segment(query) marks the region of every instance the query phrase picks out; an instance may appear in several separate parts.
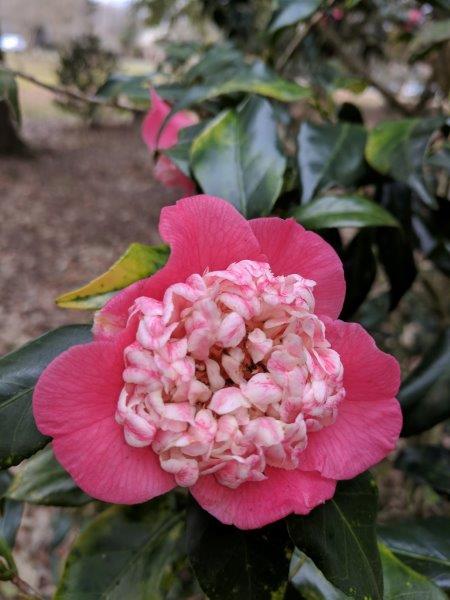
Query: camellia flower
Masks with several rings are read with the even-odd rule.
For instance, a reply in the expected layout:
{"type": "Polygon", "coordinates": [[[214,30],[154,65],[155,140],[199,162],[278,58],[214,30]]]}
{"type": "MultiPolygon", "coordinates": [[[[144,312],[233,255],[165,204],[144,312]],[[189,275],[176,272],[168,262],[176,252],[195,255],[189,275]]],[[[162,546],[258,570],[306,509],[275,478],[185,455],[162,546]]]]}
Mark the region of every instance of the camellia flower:
{"type": "Polygon", "coordinates": [[[352,478],[384,458],[395,446],[401,427],[401,411],[395,396],[399,386],[399,368],[395,358],[380,351],[361,325],[336,320],[343,304],[345,288],[342,265],[334,250],[315,233],[309,232],[294,221],[271,217],[246,221],[228,202],[208,196],[186,198],[161,211],[160,235],[172,247],[167,265],[149,279],[137,282],[112,298],[95,317],[94,342],[70,348],[49,365],[37,384],[33,399],[35,420],[41,432],[52,437],[55,455],[81,488],[94,497],[111,503],[140,503],[179,486],[187,487],[202,507],[222,521],[245,529],[259,527],[292,513],[305,514],[334,495],[336,480],[352,478]]]}
{"type": "MultiPolygon", "coordinates": [[[[159,96],[154,90],[151,90],[151,108],[144,119],[142,127],[142,136],[146,144],[152,153],[156,151],[169,148],[177,143],[179,131],[184,128],[195,124],[197,120],[194,114],[187,111],[181,111],[175,114],[168,122],[161,131],[165,119],[170,112],[170,106],[164,101],[159,96]]],[[[188,177],[172,162],[168,156],[162,154],[157,159],[155,164],[154,173],[155,178],[167,187],[174,187],[182,189],[187,194],[191,194],[195,192],[195,183],[188,177]]]]}

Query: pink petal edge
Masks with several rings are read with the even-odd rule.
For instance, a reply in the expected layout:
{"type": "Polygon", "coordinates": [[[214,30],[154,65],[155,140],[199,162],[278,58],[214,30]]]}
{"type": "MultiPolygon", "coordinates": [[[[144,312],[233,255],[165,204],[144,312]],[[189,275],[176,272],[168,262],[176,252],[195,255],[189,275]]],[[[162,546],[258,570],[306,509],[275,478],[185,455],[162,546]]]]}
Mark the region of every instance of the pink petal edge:
{"type": "Polygon", "coordinates": [[[168,156],[160,155],[156,161],[153,173],[156,180],[168,188],[177,188],[183,191],[184,194],[189,195],[195,194],[196,186],[195,182],[182,172],[168,156]]]}
{"type": "Polygon", "coordinates": [[[95,340],[108,339],[125,326],[128,318],[128,310],[136,298],[143,295],[160,300],[168,286],[174,283],[183,282],[193,273],[203,274],[207,269],[212,270],[224,269],[234,262],[246,259],[255,260],[266,260],[248,222],[231,204],[221,199],[205,195],[200,195],[181,199],[175,204],[162,209],[160,220],[160,234],[164,241],[168,242],[171,248],[171,253],[167,264],[152,277],[140,281],[120,292],[109,301],[97,314],[94,328],[95,340]]]}
{"type": "Polygon", "coordinates": [[[314,291],[316,302],[315,313],[326,315],[334,319],[338,317],[342,309],[345,296],[345,281],[342,263],[334,249],[317,234],[306,230],[292,219],[285,220],[275,217],[253,219],[249,222],[263,252],[268,258],[275,275],[283,275],[296,273],[306,278],[316,281],[317,285],[314,291]]]}
{"type": "Polygon", "coordinates": [[[108,502],[129,504],[143,502],[168,491],[175,486],[174,478],[160,468],[157,456],[148,448],[134,449],[125,442],[122,427],[115,422],[115,412],[120,391],[123,385],[122,375],[123,367],[123,348],[128,343],[127,336],[121,335],[115,343],[97,342],[73,347],[60,355],[45,369],[36,386],[33,397],[33,412],[39,430],[44,434],[54,437],[53,448],[57,459],[84,491],[95,498],[108,502]]]}
{"type": "Polygon", "coordinates": [[[325,320],[327,337],[336,351],[340,354],[344,369],[344,384],[347,394],[339,409],[337,418],[334,424],[309,435],[307,448],[302,456],[301,469],[319,471],[323,476],[339,479],[350,479],[381,461],[395,448],[402,426],[402,416],[400,404],[395,397],[400,385],[400,371],[398,363],[394,357],[379,350],[373,339],[359,324],[325,320]]]}
{"type": "Polygon", "coordinates": [[[336,482],[330,479],[326,479],[317,473],[269,468],[267,472],[269,479],[258,482],[247,482],[235,489],[226,488],[218,483],[213,476],[203,476],[190,490],[197,502],[207,511],[223,523],[233,525],[241,529],[249,529],[258,528],[278,520],[292,513],[299,514],[308,514],[313,508],[329,499],[334,495],[336,482]]]}
{"type": "Polygon", "coordinates": [[[142,126],[142,136],[148,148],[152,151],[168,148],[177,143],[179,131],[184,128],[196,123],[197,119],[193,114],[186,111],[181,111],[175,114],[164,127],[165,128],[161,131],[164,121],[170,112],[170,105],[161,98],[153,88],[150,93],[151,101],[151,107],[144,120],[142,126]]]}

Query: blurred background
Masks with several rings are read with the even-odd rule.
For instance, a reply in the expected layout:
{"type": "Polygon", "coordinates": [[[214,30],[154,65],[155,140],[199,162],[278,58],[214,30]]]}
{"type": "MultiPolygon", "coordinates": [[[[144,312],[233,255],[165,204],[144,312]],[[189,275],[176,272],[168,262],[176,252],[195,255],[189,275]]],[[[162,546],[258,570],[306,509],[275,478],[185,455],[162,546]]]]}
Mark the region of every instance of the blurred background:
{"type": "MultiPolygon", "coordinates": [[[[192,85],[208,85],[207,58],[216,49],[213,67],[216,83],[233,63],[256,58],[287,79],[312,86],[314,98],[289,104],[289,119],[320,122],[336,110],[345,111],[344,121],[363,122],[370,128],[382,120],[449,112],[450,80],[450,3],[446,0],[432,2],[368,0],[332,2],[302,2],[307,19],[275,24],[287,1],[254,0],[0,0],[0,63],[15,72],[14,80],[3,74],[0,78],[0,354],[8,352],[45,331],[65,323],[88,322],[89,314],[56,309],[55,297],[81,285],[105,271],[132,242],[159,243],[157,225],[161,207],[178,199],[182,192],[164,187],[153,176],[152,158],[141,138],[140,127],[149,103],[149,81],[169,102],[176,102],[192,85]]],[[[429,255],[415,255],[421,276],[417,281],[413,258],[398,267],[407,281],[396,302],[408,290],[399,307],[376,332],[387,349],[401,358],[404,369],[414,368],[427,345],[448,322],[449,245],[440,238],[430,241],[429,255]]],[[[22,576],[36,588],[48,592],[52,590],[53,555],[49,550],[65,532],[55,530],[54,523],[65,524],[59,509],[27,508],[17,544],[22,576]]],[[[441,514],[448,510],[448,500],[437,497],[431,486],[405,487],[403,473],[392,468],[380,482],[385,514],[441,514]]],[[[448,229],[449,178],[440,171],[436,176],[441,230],[448,229]]],[[[450,444],[444,427],[429,434],[429,441],[450,444]]],[[[376,328],[378,304],[364,318],[376,328]]],[[[448,141],[440,157],[448,172],[449,158],[448,141]]],[[[385,277],[376,279],[375,292],[384,291],[385,277]]],[[[73,538],[69,537],[56,551],[62,556],[73,538]]],[[[14,592],[6,587],[0,597],[14,598],[14,592]]],[[[373,268],[362,259],[361,274],[373,268]]],[[[280,107],[280,120],[286,119],[280,107]]]]}

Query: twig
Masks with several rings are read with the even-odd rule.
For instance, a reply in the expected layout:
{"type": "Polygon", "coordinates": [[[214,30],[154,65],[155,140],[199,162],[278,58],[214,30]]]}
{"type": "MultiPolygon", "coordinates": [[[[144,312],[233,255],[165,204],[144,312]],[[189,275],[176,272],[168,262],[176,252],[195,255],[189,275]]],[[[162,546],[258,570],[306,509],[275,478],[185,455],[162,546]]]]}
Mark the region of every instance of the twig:
{"type": "Polygon", "coordinates": [[[30,586],[27,582],[23,580],[17,575],[16,575],[10,580],[25,597],[28,600],[44,600],[44,598],[30,586]]]}
{"type": "Polygon", "coordinates": [[[23,72],[2,67],[12,75],[22,79],[51,92],[55,94],[62,95],[75,100],[82,102],[100,106],[114,108],[130,112],[134,114],[141,114],[147,112],[143,109],[140,109],[120,102],[116,100],[107,100],[78,92],[43,82],[37,79],[33,76],[23,72]]]}
{"type": "Polygon", "coordinates": [[[276,69],[281,70],[284,68],[291,57],[312,29],[317,25],[324,15],[325,10],[329,10],[335,2],[337,0],[329,0],[327,4],[326,9],[316,12],[307,23],[302,23],[297,26],[295,34],[287,45],[284,51],[276,62],[276,69]]]}
{"type": "Polygon", "coordinates": [[[366,80],[381,93],[392,106],[405,115],[410,116],[414,113],[414,109],[402,103],[388,87],[380,80],[368,71],[367,66],[362,62],[358,56],[350,52],[346,48],[345,43],[340,37],[336,30],[331,27],[328,27],[321,32],[322,37],[329,43],[345,65],[355,74],[359,77],[366,80]]]}

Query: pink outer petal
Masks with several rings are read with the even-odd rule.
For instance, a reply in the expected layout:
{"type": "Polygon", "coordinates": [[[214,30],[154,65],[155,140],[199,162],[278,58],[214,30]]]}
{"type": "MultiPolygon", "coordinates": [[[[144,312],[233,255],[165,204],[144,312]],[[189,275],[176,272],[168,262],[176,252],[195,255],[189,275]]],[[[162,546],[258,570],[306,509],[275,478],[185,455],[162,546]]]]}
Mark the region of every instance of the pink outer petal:
{"type": "Polygon", "coordinates": [[[151,277],[136,283],[113,297],[97,315],[94,330],[96,339],[108,339],[127,324],[128,310],[136,298],[143,295],[161,300],[165,291],[170,284],[185,281],[188,276],[194,273],[203,274],[206,269],[218,270],[227,268],[231,263],[246,259],[253,260],[268,260],[262,254],[257,240],[249,224],[232,205],[221,199],[205,195],[198,195],[180,200],[176,204],[162,209],[160,221],[160,235],[171,247],[170,257],[165,267],[151,277]]]}
{"type": "Polygon", "coordinates": [[[261,527],[280,519],[292,513],[299,514],[308,514],[313,508],[331,498],[334,494],[336,482],[330,479],[325,479],[317,473],[269,468],[267,470],[268,479],[260,482],[249,482],[242,484],[234,490],[218,484],[213,476],[202,476],[190,490],[192,494],[201,506],[224,524],[232,524],[242,529],[251,529],[261,527]]]}
{"type": "Polygon", "coordinates": [[[275,275],[296,273],[306,278],[313,279],[317,284],[314,293],[316,301],[315,313],[326,315],[334,319],[337,318],[342,308],[345,296],[345,280],[341,261],[333,248],[318,235],[312,232],[308,231],[291,219],[285,220],[278,218],[270,217],[251,220],[250,224],[261,246],[261,250],[266,254],[275,275]]]}
{"type": "Polygon", "coordinates": [[[194,194],[196,190],[195,182],[187,176],[165,155],[160,155],[155,163],[154,172],[154,177],[167,188],[180,188],[185,194],[190,195],[194,194]]]}
{"type": "Polygon", "coordinates": [[[400,383],[400,373],[399,366],[395,358],[379,350],[370,335],[358,324],[326,320],[326,334],[334,349],[340,354],[344,369],[344,384],[347,394],[338,411],[338,417],[334,424],[309,435],[307,448],[302,456],[301,468],[307,470],[318,470],[323,476],[339,479],[349,479],[364,471],[380,461],[395,448],[402,425],[402,416],[400,406],[395,397],[400,383]]]}
{"type": "Polygon", "coordinates": [[[142,136],[149,149],[152,151],[168,148],[177,143],[178,139],[178,134],[180,130],[197,122],[197,120],[193,114],[185,111],[178,112],[170,119],[160,134],[160,130],[166,118],[170,111],[170,106],[153,90],[151,90],[151,107],[144,120],[142,126],[142,136]]]}
{"type": "Polygon", "coordinates": [[[123,428],[115,422],[115,412],[120,391],[122,387],[123,347],[129,342],[127,335],[121,335],[115,343],[97,342],[73,347],[56,358],[41,375],[33,396],[33,411],[38,428],[42,433],[54,437],[53,448],[57,459],[84,491],[94,497],[107,502],[130,504],[142,502],[168,491],[175,486],[174,478],[160,468],[157,456],[148,448],[133,448],[124,441],[123,428]]]}

